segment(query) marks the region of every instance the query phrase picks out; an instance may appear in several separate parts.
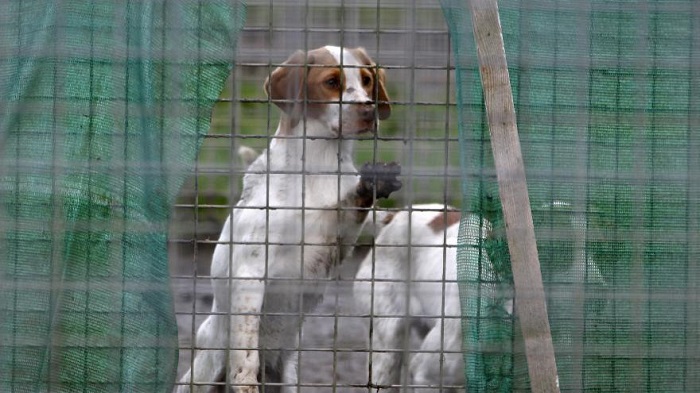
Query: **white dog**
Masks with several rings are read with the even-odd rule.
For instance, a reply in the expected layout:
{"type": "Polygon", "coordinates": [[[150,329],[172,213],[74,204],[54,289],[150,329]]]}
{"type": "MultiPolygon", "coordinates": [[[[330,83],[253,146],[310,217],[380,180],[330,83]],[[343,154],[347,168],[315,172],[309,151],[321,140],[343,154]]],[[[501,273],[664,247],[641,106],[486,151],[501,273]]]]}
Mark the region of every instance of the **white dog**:
{"type": "MultiPolygon", "coordinates": [[[[439,391],[450,391],[449,387],[465,385],[461,345],[462,341],[459,296],[456,280],[456,251],[460,212],[449,206],[434,204],[429,205],[414,205],[411,210],[377,215],[378,225],[383,224],[375,241],[374,252],[370,252],[361,263],[354,286],[354,296],[360,313],[371,315],[372,330],[371,343],[371,385],[383,391],[393,391],[390,386],[400,384],[402,352],[409,339],[409,326],[424,333],[420,347],[411,357],[408,368],[411,384],[441,386],[445,388],[439,391]]],[[[469,216],[467,233],[470,245],[475,246],[482,235],[478,218],[469,216]]],[[[474,258],[478,257],[478,248],[472,247],[474,258]]]]}
{"type": "Polygon", "coordinates": [[[365,165],[359,175],[353,163],[353,139],[357,134],[374,131],[379,120],[387,119],[391,112],[384,83],[384,72],[377,68],[363,49],[345,49],[328,46],[307,52],[298,51],[272,73],[264,85],[267,95],[282,111],[279,125],[269,147],[249,167],[244,177],[242,194],[225,225],[214,253],[211,270],[214,293],[212,313],[198,329],[195,342],[197,348],[192,367],[181,380],[180,391],[208,391],[212,383],[225,381],[237,392],[257,392],[263,382],[268,393],[282,385],[283,392],[295,392],[297,382],[296,351],[303,313],[316,305],[338,262],[355,241],[375,197],[386,197],[402,185],[396,178],[400,170],[397,164],[365,165]]]}
{"type": "MultiPolygon", "coordinates": [[[[378,233],[375,242],[374,252],[370,252],[361,263],[354,283],[354,295],[359,313],[371,316],[371,371],[370,385],[382,392],[397,391],[394,387],[400,383],[402,368],[402,350],[407,349],[414,353],[409,357],[408,376],[410,385],[429,387],[423,391],[465,391],[465,374],[463,358],[460,299],[457,285],[456,260],[460,219],[463,224],[461,241],[471,265],[482,267],[485,277],[494,274],[482,242],[491,230],[489,223],[475,215],[461,217],[460,212],[448,206],[437,204],[426,205],[414,205],[411,209],[393,213],[384,211],[377,212],[376,226],[378,233]],[[411,330],[420,332],[420,348],[406,348],[411,339],[407,335],[411,330]]],[[[587,257],[582,243],[573,246],[572,260],[548,262],[558,264],[558,268],[542,265],[547,273],[548,307],[555,318],[570,319],[575,303],[575,289],[584,283],[604,285],[603,277],[593,260],[587,257]]],[[[572,214],[567,203],[556,201],[543,206],[543,210],[565,217],[556,229],[575,243],[585,239],[586,228],[585,219],[581,214],[572,214]]],[[[514,303],[509,287],[506,282],[502,288],[492,288],[488,297],[502,297],[502,315],[513,315],[514,303]]],[[[575,339],[566,340],[566,330],[558,343],[562,346],[575,339]]],[[[566,354],[558,360],[566,360],[566,354]]]]}

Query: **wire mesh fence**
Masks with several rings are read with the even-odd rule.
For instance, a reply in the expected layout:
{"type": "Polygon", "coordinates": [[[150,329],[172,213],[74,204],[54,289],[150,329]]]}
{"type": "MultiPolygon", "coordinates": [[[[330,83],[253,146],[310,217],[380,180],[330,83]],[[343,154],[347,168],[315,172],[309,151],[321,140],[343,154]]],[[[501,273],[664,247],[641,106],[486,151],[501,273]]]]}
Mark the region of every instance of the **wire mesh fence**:
{"type": "MultiPolygon", "coordinates": [[[[256,386],[262,391],[343,392],[408,391],[531,391],[523,334],[518,317],[511,264],[480,78],[470,15],[465,1],[333,0],[234,1],[194,0],[98,3],[67,0],[51,2],[11,1],[0,15],[0,343],[0,391],[159,391],[256,386]],[[373,64],[361,64],[359,51],[339,59],[343,86],[372,78],[368,96],[380,101],[380,68],[391,114],[370,133],[338,136],[318,136],[318,105],[338,106],[341,121],[357,103],[344,96],[320,100],[308,84],[299,92],[301,117],[290,123],[289,101],[269,95],[276,68],[318,76],[338,65],[319,64],[318,47],[364,48],[373,64]],[[367,207],[382,191],[376,176],[396,173],[397,167],[376,164],[396,161],[400,166],[401,189],[367,207]],[[293,160],[279,160],[274,146],[297,145],[293,160]],[[325,265],[315,271],[304,264],[316,254],[325,265]],[[284,64],[297,49],[305,55],[300,63],[284,64]],[[298,134],[278,135],[289,123],[298,134]],[[343,191],[357,191],[349,205],[343,191]],[[212,363],[196,363],[203,352],[212,363]]],[[[697,391],[700,387],[698,369],[700,253],[698,91],[700,8],[694,1],[500,1],[498,2],[523,152],[560,391],[697,391]]]]}
{"type": "MultiPolygon", "coordinates": [[[[268,146],[279,121],[279,111],[270,102],[263,89],[263,80],[296,49],[309,50],[329,44],[365,48],[370,57],[385,70],[393,114],[381,123],[376,134],[355,141],[355,161],[358,166],[365,162],[401,162],[403,173],[410,173],[410,180],[404,179],[403,188],[390,199],[380,202],[384,208],[394,208],[409,204],[414,200],[458,204],[461,197],[459,186],[459,161],[454,94],[454,71],[451,61],[448,30],[438,3],[407,6],[400,2],[249,2],[247,24],[243,29],[236,62],[236,71],[214,112],[212,130],[202,148],[196,174],[176,209],[190,224],[173,221],[174,231],[185,231],[173,241],[179,263],[173,281],[183,301],[177,310],[180,332],[180,375],[190,368],[195,329],[210,313],[212,293],[208,275],[212,252],[223,222],[240,192],[240,180],[247,166],[238,156],[239,148],[244,145],[259,152],[268,146]]],[[[359,314],[355,309],[352,286],[360,261],[367,252],[372,236],[363,236],[355,254],[344,261],[318,308],[304,313],[305,320],[299,347],[299,383],[303,391],[367,391],[367,347],[369,335],[369,316],[359,314]]]]}

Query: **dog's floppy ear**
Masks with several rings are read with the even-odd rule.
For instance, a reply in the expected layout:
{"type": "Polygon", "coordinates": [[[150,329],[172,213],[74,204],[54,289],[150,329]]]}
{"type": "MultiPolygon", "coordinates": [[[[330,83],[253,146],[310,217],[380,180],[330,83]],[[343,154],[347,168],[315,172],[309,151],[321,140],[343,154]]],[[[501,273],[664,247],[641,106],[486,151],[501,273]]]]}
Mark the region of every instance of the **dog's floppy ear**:
{"type": "Polygon", "coordinates": [[[380,120],[384,120],[391,116],[391,106],[389,103],[390,99],[387,93],[385,85],[385,73],[383,69],[379,68],[377,71],[376,79],[377,81],[377,101],[379,102],[378,107],[378,116],[380,120]]]}
{"type": "Polygon", "coordinates": [[[359,47],[351,50],[358,60],[360,60],[364,65],[368,65],[375,76],[376,84],[376,96],[378,116],[379,120],[384,120],[391,116],[391,106],[389,103],[390,100],[385,85],[385,73],[383,69],[378,67],[372,60],[363,47],[359,47]]]}
{"type": "Polygon", "coordinates": [[[283,111],[292,119],[292,127],[297,123],[301,115],[303,103],[304,87],[306,73],[306,65],[313,63],[313,57],[300,50],[293,53],[281,66],[276,68],[264,82],[264,89],[269,98],[283,111]]]}

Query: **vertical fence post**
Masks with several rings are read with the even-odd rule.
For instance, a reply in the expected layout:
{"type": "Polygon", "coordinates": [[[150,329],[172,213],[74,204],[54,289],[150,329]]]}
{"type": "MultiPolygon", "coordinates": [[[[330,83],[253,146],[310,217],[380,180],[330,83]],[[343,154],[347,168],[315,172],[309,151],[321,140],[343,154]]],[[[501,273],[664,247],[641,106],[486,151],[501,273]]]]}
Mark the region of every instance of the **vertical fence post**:
{"type": "Polygon", "coordinates": [[[525,342],[525,347],[532,392],[559,392],[558,378],[536,243],[521,149],[518,135],[514,105],[496,0],[468,0],[471,11],[481,77],[498,182],[506,227],[506,235],[512,263],[512,268],[515,287],[516,309],[525,342]]]}

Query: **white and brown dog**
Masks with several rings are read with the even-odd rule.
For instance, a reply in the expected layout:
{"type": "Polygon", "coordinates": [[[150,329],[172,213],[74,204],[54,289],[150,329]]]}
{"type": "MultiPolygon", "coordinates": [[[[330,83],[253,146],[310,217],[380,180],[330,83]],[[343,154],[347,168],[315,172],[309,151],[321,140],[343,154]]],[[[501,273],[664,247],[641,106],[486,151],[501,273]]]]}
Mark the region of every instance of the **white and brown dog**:
{"type": "MultiPolygon", "coordinates": [[[[460,299],[457,282],[457,246],[463,247],[468,266],[479,266],[481,277],[493,277],[493,282],[484,290],[491,291],[484,299],[500,299],[492,304],[494,315],[513,316],[514,300],[509,283],[496,284],[494,270],[483,246],[483,241],[492,231],[490,223],[477,215],[462,216],[458,210],[442,204],[414,205],[409,209],[395,212],[377,211],[375,248],[361,261],[354,286],[354,298],[360,314],[371,316],[371,344],[369,385],[381,392],[397,391],[401,381],[403,350],[408,352],[408,383],[416,388],[412,392],[465,392],[465,374],[463,358],[460,299]],[[406,347],[410,340],[409,332],[418,332],[418,347],[406,347]]],[[[562,217],[554,230],[566,240],[582,242],[572,246],[568,259],[543,261],[543,270],[547,272],[547,301],[550,314],[567,321],[572,320],[577,296],[583,297],[574,290],[595,285],[603,288],[605,281],[595,262],[585,251],[586,223],[584,214],[573,213],[570,205],[560,201],[555,201],[540,208],[552,217],[562,217]]],[[[562,347],[576,339],[568,338],[559,342],[562,347]]],[[[560,354],[562,360],[570,355],[560,354]]]]}
{"type": "MultiPolygon", "coordinates": [[[[448,391],[465,384],[461,349],[462,337],[456,267],[457,240],[461,213],[451,207],[439,204],[415,205],[409,210],[394,212],[377,212],[377,234],[374,250],[367,255],[360,265],[354,286],[354,295],[358,311],[364,315],[371,315],[371,385],[378,391],[398,391],[402,368],[402,350],[411,339],[407,334],[413,329],[420,332],[420,348],[415,348],[409,362],[410,384],[439,387],[439,391],[448,391]]],[[[466,238],[474,258],[479,258],[478,246],[484,234],[477,216],[468,217],[466,238]]]]}
{"type": "Polygon", "coordinates": [[[181,379],[180,391],[208,391],[213,383],[224,381],[236,392],[258,392],[262,383],[267,391],[296,392],[298,337],[304,313],[316,305],[337,264],[356,240],[368,211],[376,198],[385,197],[402,186],[397,179],[400,169],[397,164],[365,165],[359,174],[353,163],[353,140],[358,134],[375,131],[379,120],[389,117],[391,110],[384,83],[384,74],[361,48],[351,49],[327,46],[306,52],[298,51],[272,72],[264,86],[270,100],[282,110],[279,126],[267,149],[249,167],[244,177],[242,195],[225,224],[214,253],[211,270],[214,293],[212,313],[198,329],[195,341],[196,351],[192,367],[181,379]]]}

